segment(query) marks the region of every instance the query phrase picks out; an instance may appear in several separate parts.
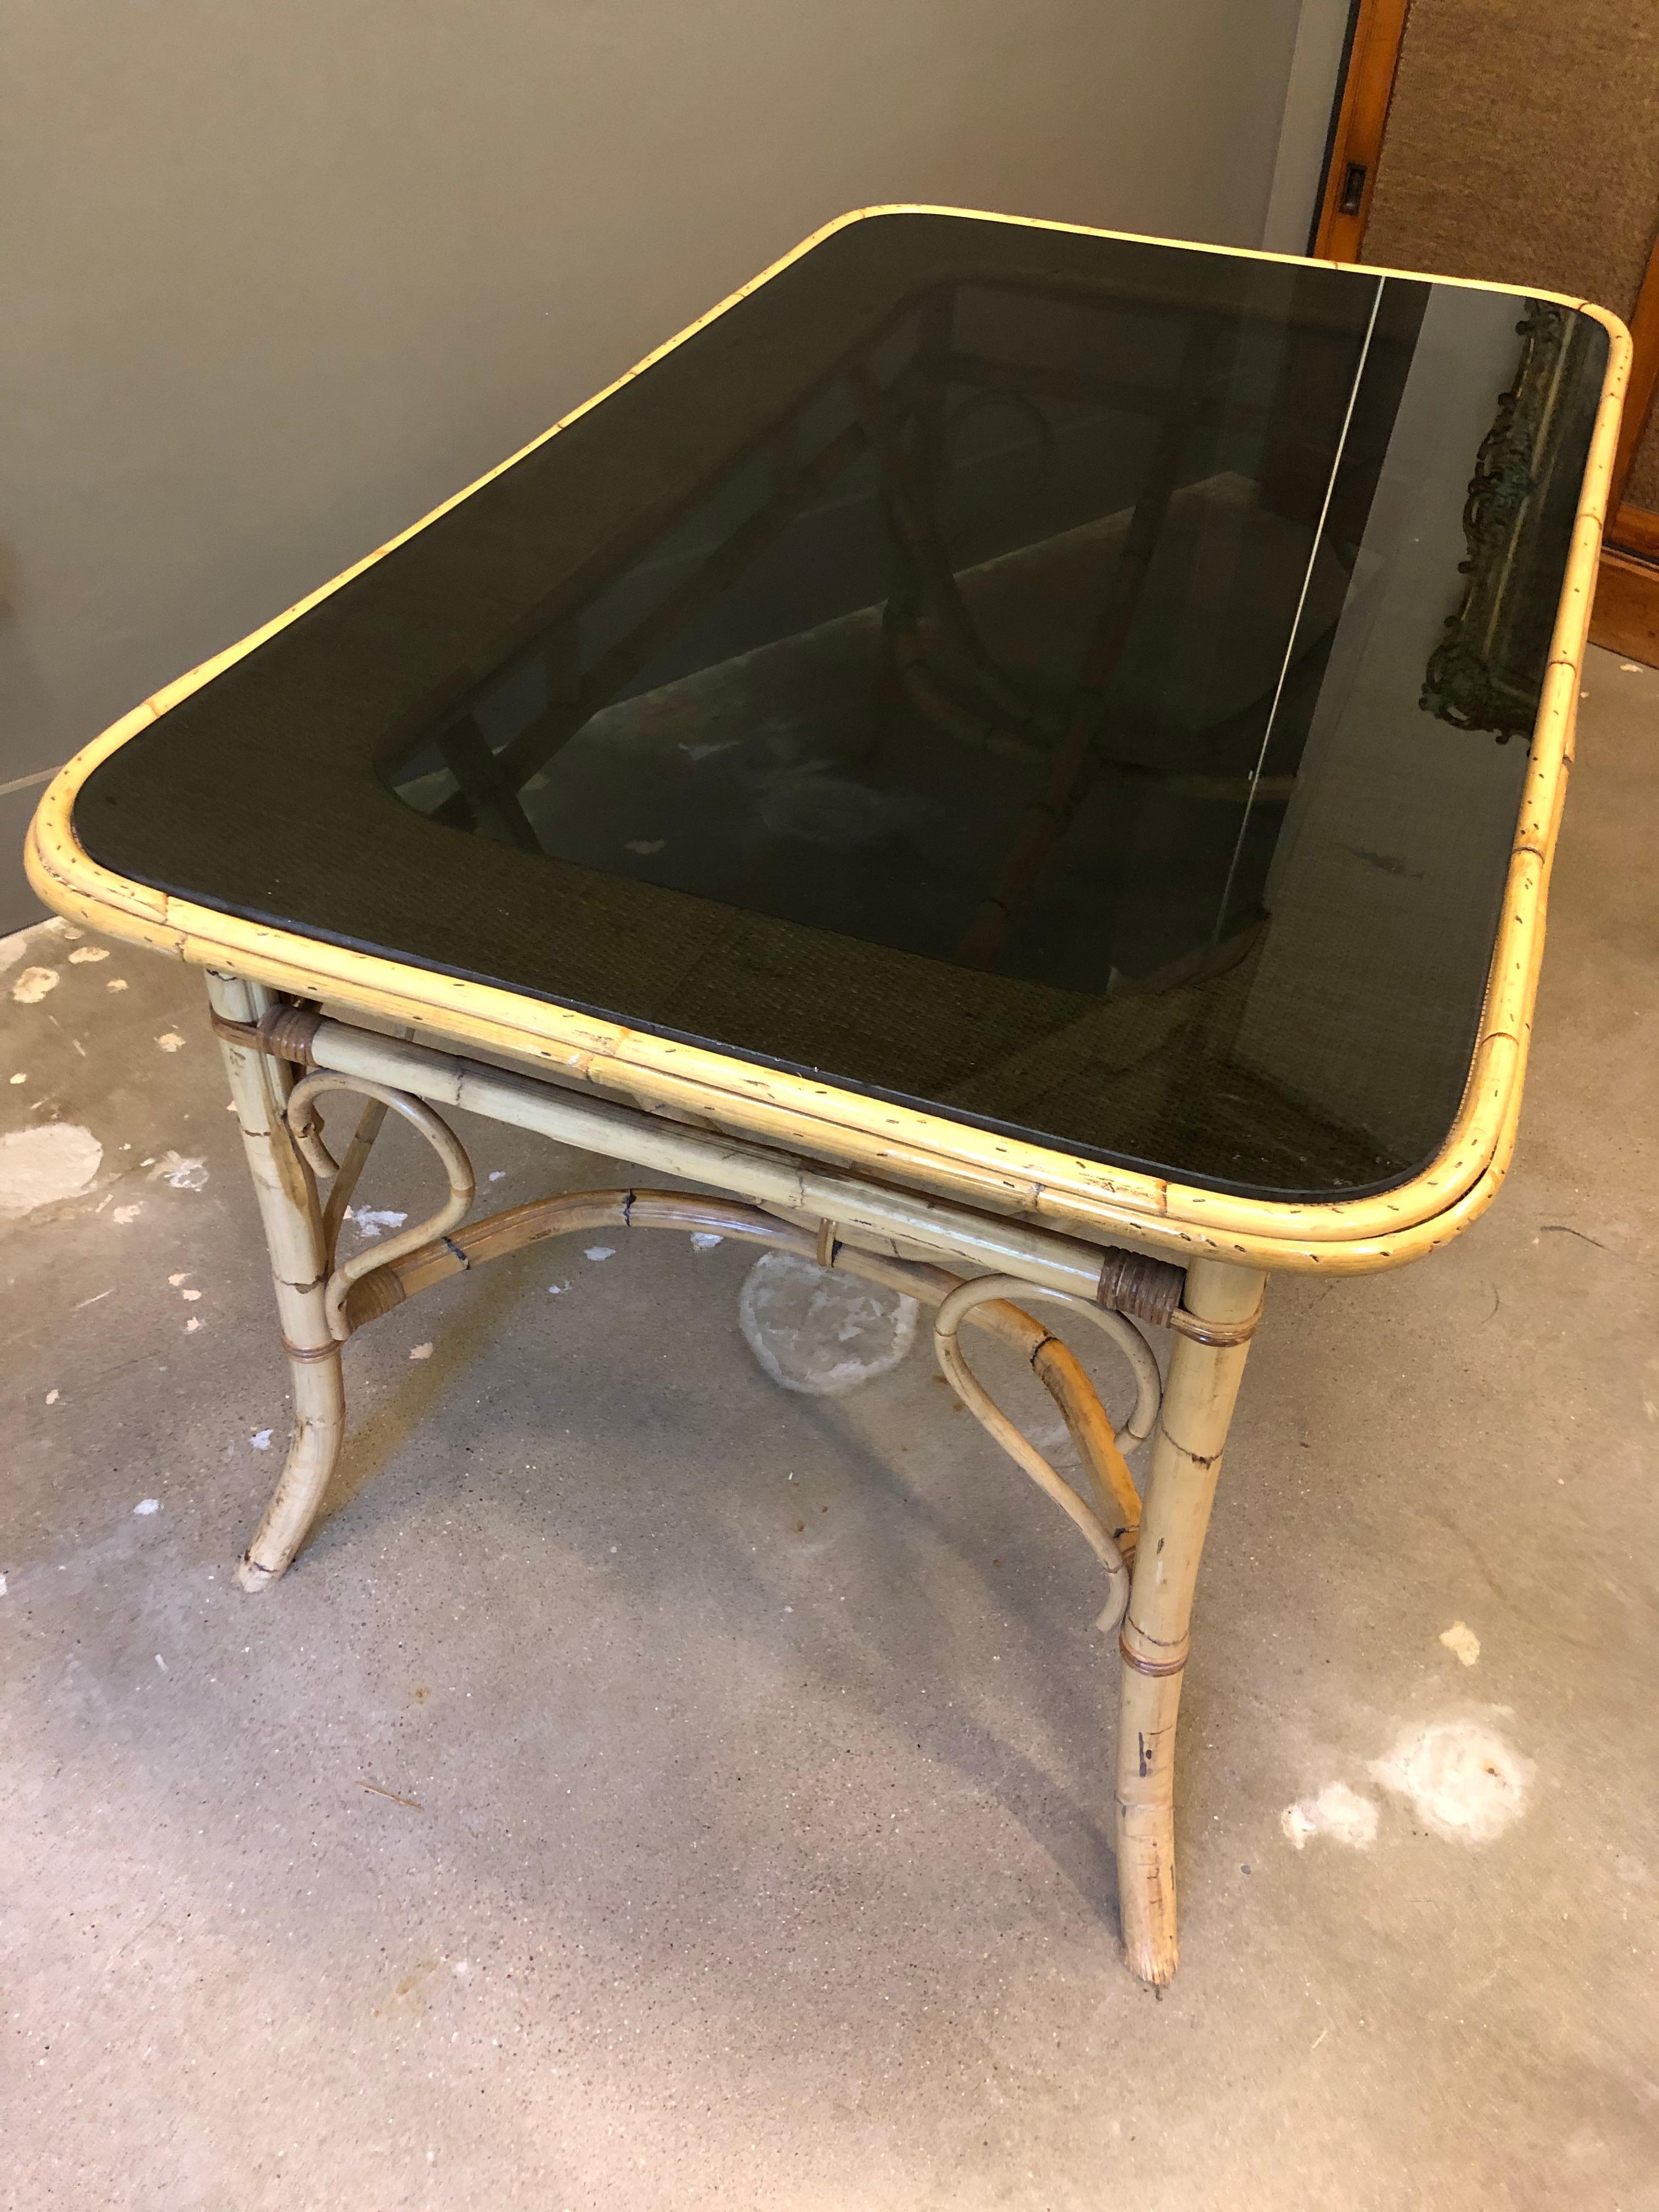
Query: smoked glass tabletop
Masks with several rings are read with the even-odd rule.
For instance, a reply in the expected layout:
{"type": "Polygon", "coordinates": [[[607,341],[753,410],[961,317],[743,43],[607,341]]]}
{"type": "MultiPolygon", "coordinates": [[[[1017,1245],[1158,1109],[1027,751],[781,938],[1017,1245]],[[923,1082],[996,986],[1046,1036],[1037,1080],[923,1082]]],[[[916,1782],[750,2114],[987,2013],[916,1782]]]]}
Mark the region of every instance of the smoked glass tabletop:
{"type": "Polygon", "coordinates": [[[1515,294],[943,214],[886,213],[846,224],[127,742],[82,787],[75,825],[92,858],[129,878],[240,915],[587,1011],[1087,1156],[1267,1198],[1334,1198],[1403,1181],[1444,1141],[1468,1072],[1608,339],[1594,319],[1515,294]]]}

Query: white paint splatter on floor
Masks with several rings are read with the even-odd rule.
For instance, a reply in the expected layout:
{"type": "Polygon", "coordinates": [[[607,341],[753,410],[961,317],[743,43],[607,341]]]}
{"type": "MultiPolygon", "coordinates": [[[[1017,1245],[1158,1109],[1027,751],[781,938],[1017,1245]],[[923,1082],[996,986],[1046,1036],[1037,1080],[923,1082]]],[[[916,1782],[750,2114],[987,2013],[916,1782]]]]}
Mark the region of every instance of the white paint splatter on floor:
{"type": "Polygon", "coordinates": [[[129,1224],[138,1217],[142,1210],[142,1203],[134,1202],[114,1208],[111,1218],[115,1223],[124,1225],[129,1224]]]}
{"type": "Polygon", "coordinates": [[[694,1250],[701,1253],[711,1250],[722,1243],[725,1240],[721,1235],[710,1232],[691,1232],[690,1237],[690,1242],[694,1250]]]}
{"type": "Polygon", "coordinates": [[[382,1209],[348,1207],[344,1218],[350,1221],[363,1238],[369,1240],[377,1239],[386,1229],[402,1229],[408,1218],[407,1212],[382,1209]]]}
{"type": "Polygon", "coordinates": [[[261,1451],[267,1451],[270,1447],[273,1432],[271,1428],[265,1428],[253,1432],[251,1441],[253,1449],[261,1451]]]}
{"type": "Polygon", "coordinates": [[[8,969],[22,959],[36,932],[33,929],[15,932],[0,938],[0,973],[8,969]]]}
{"type": "Polygon", "coordinates": [[[145,1516],[153,1515],[160,1510],[160,1500],[155,1498],[147,1498],[140,1500],[133,1510],[135,1516],[145,1516]]]}
{"type": "Polygon", "coordinates": [[[157,1036],[155,1042],[161,1049],[168,1053],[174,1053],[183,1048],[185,1040],[177,1032],[169,1030],[157,1036]]]}
{"type": "Polygon", "coordinates": [[[505,1178],[507,1170],[493,1170],[489,1172],[488,1180],[490,1183],[505,1178]]]}
{"type": "Polygon", "coordinates": [[[14,1000],[21,1005],[37,1005],[58,984],[60,978],[58,969],[38,966],[32,966],[24,969],[12,986],[11,995],[14,1000]]]}
{"type": "Polygon", "coordinates": [[[624,848],[630,853],[645,857],[653,856],[665,849],[665,839],[628,841],[624,848]]]}
{"type": "Polygon", "coordinates": [[[128,988],[127,981],[118,977],[110,979],[105,983],[107,992],[118,993],[125,991],[128,988]]]}
{"type": "Polygon", "coordinates": [[[148,1181],[163,1180],[173,1188],[200,1191],[209,1180],[209,1171],[204,1158],[182,1156],[175,1151],[168,1150],[150,1165],[148,1181]]]}
{"type": "Polygon", "coordinates": [[[85,1194],[95,1179],[103,1158],[101,1144],[85,1127],[75,1123],[43,1123],[0,1136],[0,1218],[16,1218],[41,1207],[85,1194]]]}
{"type": "Polygon", "coordinates": [[[763,1370],[782,1387],[810,1395],[837,1395],[851,1390],[896,1368],[912,1347],[918,1310],[916,1302],[896,1292],[823,1269],[793,1254],[768,1251],[750,1268],[740,1291],[738,1315],[741,1331],[763,1370]]]}
{"type": "Polygon", "coordinates": [[[83,945],[70,952],[69,957],[70,964],[88,964],[103,962],[110,957],[108,948],[93,945],[83,945]]]}
{"type": "Polygon", "coordinates": [[[1374,1801],[1363,1796],[1344,1783],[1331,1783],[1315,1796],[1287,1807],[1280,1816],[1281,1830],[1298,1851],[1315,1836],[1323,1836],[1352,1848],[1363,1849],[1375,1842],[1378,1827],[1378,1808],[1374,1801]]]}
{"type": "Polygon", "coordinates": [[[179,1288],[188,1280],[190,1271],[180,1271],[169,1275],[167,1280],[169,1287],[179,1288]]]}
{"type": "Polygon", "coordinates": [[[408,1355],[410,1361],[422,1361],[431,1358],[435,1346],[429,1341],[411,1348],[408,1355]]]}
{"type": "Polygon", "coordinates": [[[1384,1788],[1407,1799],[1420,1819],[1436,1835],[1474,1844],[1488,1843],[1502,1833],[1522,1811],[1534,1766],[1485,1723],[1468,1720],[1443,1722],[1404,1730],[1389,1755],[1371,1765],[1372,1777],[1384,1788]]]}
{"type": "Polygon", "coordinates": [[[1466,1668],[1472,1668],[1478,1661],[1481,1649],[1479,1637],[1462,1621],[1457,1619],[1437,1638],[1466,1668]]]}
{"type": "Polygon", "coordinates": [[[58,942],[77,940],[83,933],[71,928],[59,917],[54,916],[0,937],[0,972],[3,972],[22,961],[38,942],[42,942],[42,950],[48,950],[58,942]]]}
{"type": "Polygon", "coordinates": [[[10,1084],[15,1086],[21,1085],[27,1081],[27,1073],[20,1071],[12,1074],[9,1079],[10,1084]]]}
{"type": "Polygon", "coordinates": [[[599,1262],[603,1261],[614,1255],[616,1248],[596,1246],[585,1249],[584,1256],[591,1261],[599,1262]]]}
{"type": "Polygon", "coordinates": [[[49,1406],[56,1404],[58,1401],[60,1394],[58,1389],[53,1388],[46,1394],[45,1403],[49,1406]]]}

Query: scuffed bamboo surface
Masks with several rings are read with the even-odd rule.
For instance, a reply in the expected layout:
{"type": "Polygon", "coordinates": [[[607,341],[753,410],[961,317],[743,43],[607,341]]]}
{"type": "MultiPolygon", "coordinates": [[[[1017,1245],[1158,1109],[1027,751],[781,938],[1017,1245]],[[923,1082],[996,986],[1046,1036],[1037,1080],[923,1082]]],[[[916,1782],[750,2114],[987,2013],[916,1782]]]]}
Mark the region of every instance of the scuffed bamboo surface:
{"type": "MultiPolygon", "coordinates": [[[[258,1590],[283,1572],[303,1539],[325,1490],[343,1438],[344,1413],[340,1348],[330,1328],[325,1302],[328,1257],[313,1174],[289,1133],[285,1115],[290,1085],[283,1064],[233,1042],[222,1042],[222,1054],[267,1241],[284,1350],[288,1353],[294,1405],[294,1430],[278,1484],[236,1577],[244,1589],[258,1590]]],[[[210,974],[209,996],[215,1011],[230,1021],[256,1022],[271,1001],[263,987],[234,978],[210,974]]]]}
{"type": "MultiPolygon", "coordinates": [[[[1118,1879],[1126,1958],[1138,1977],[1158,1985],[1170,1981],[1177,1963],[1174,1819],[1175,1747],[1182,1674],[1189,1649],[1192,1601],[1224,1448],[1249,1346],[1214,1347],[1175,1338],[1144,1504],[1129,1607],[1119,1635],[1122,1658],[1116,1801],[1118,1879]]],[[[1185,1302],[1191,1310],[1218,1322],[1244,1322],[1259,1307],[1265,1283],[1261,1271],[1200,1261],[1188,1271],[1185,1302]]]]}

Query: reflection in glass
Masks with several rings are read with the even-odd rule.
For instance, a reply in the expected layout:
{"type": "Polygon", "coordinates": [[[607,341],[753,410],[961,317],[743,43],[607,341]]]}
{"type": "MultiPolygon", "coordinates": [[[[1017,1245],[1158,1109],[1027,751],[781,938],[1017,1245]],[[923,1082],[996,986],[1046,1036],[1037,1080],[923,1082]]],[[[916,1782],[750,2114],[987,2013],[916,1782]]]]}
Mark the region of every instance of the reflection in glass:
{"type": "Polygon", "coordinates": [[[1527,758],[1478,732],[1530,728],[1604,366],[1606,333],[1583,314],[1544,317],[1502,292],[914,211],[846,224],[262,644],[100,765],[76,800],[76,830],[105,866],[183,896],[1098,1158],[1262,1195],[1326,1198],[1407,1177],[1450,1130],[1471,1060],[1527,758]]]}
{"type": "Polygon", "coordinates": [[[433,726],[406,734],[384,763],[401,795],[438,819],[579,864],[953,963],[1099,995],[1161,988],[1237,959],[1261,924],[1261,884],[1293,781],[1323,660],[1350,588],[1383,417],[1398,395],[1402,330],[1378,331],[1379,283],[1329,288],[1263,264],[1244,307],[1198,308],[1006,284],[943,285],[908,303],[644,543],[632,545],[433,726]]]}

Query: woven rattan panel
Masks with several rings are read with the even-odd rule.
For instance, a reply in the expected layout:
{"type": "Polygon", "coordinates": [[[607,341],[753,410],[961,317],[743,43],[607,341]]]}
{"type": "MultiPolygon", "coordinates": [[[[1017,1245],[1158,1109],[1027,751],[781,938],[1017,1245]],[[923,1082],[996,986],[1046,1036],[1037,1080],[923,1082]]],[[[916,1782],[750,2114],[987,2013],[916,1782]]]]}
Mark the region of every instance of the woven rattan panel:
{"type": "MultiPolygon", "coordinates": [[[[1413,0],[1363,251],[1370,264],[1540,287],[1589,298],[1628,318],[1633,308],[1659,218],[1659,9],[1620,0],[1413,0]]],[[[1659,421],[1650,421],[1626,495],[1632,504],[1659,511],[1659,421]]]]}

